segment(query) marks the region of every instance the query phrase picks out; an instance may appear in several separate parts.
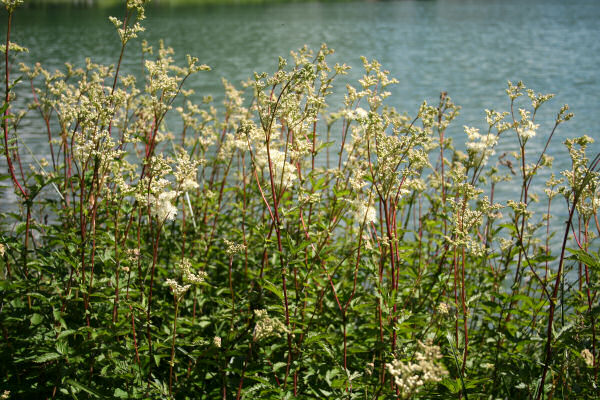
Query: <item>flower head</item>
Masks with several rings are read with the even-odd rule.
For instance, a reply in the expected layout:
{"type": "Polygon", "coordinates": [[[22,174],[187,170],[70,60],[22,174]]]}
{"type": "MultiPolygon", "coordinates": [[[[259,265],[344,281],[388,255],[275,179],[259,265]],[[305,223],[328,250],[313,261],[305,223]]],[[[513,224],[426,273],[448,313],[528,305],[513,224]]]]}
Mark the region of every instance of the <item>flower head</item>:
{"type": "Polygon", "coordinates": [[[497,144],[497,136],[494,134],[481,135],[477,128],[467,127],[465,125],[464,129],[468,136],[469,140],[466,144],[467,149],[469,153],[477,163],[485,164],[490,156],[495,154],[494,146],[497,144]]]}
{"type": "Polygon", "coordinates": [[[23,0],[1,0],[6,9],[9,13],[12,13],[19,5],[23,4],[23,0]]]}
{"type": "Polygon", "coordinates": [[[279,319],[269,317],[266,309],[261,309],[259,310],[253,310],[257,321],[255,326],[254,333],[254,341],[259,341],[266,338],[273,336],[280,337],[282,332],[283,333],[289,332],[284,325],[279,319]]]}
{"type": "Polygon", "coordinates": [[[167,279],[165,283],[170,287],[173,293],[176,297],[179,297],[186,293],[190,286],[189,284],[184,286],[180,285],[179,284],[178,282],[172,279],[167,279]]]}
{"type": "Polygon", "coordinates": [[[227,248],[226,253],[230,256],[243,252],[246,248],[247,247],[243,244],[237,244],[233,242],[231,242],[225,239],[224,241],[227,246],[227,248]]]}
{"type": "Polygon", "coordinates": [[[157,218],[160,222],[167,220],[174,220],[177,213],[177,207],[172,204],[172,201],[177,197],[178,193],[174,191],[166,191],[153,196],[150,199],[150,204],[152,207],[152,212],[157,218]]]}
{"type": "Polygon", "coordinates": [[[364,222],[366,224],[375,223],[377,220],[377,212],[375,207],[364,201],[360,199],[357,199],[351,203],[354,205],[354,218],[361,226],[364,222]]]}
{"type": "Polygon", "coordinates": [[[400,390],[403,398],[408,398],[419,390],[423,386],[428,383],[433,383],[440,382],[448,373],[444,366],[439,361],[442,357],[439,347],[428,343],[418,342],[419,348],[414,357],[414,362],[404,362],[396,359],[387,365],[388,370],[393,377],[396,384],[400,390]]]}
{"type": "Polygon", "coordinates": [[[178,160],[177,169],[174,174],[178,184],[179,184],[182,191],[187,192],[195,189],[199,187],[196,177],[197,172],[197,168],[200,162],[195,160],[191,160],[187,152],[183,151],[178,155],[178,160]]]}
{"type": "Polygon", "coordinates": [[[178,263],[178,268],[182,271],[183,277],[184,282],[190,283],[196,285],[198,285],[205,281],[207,274],[205,271],[198,271],[197,273],[193,273],[191,269],[191,263],[187,258],[183,258],[181,262],[178,263]]]}
{"type": "MultiPolygon", "coordinates": [[[[282,183],[284,187],[290,186],[297,178],[295,171],[295,167],[290,163],[286,161],[286,154],[276,149],[269,149],[270,158],[272,167],[273,181],[275,185],[279,185],[282,183]]],[[[259,166],[264,168],[269,169],[269,160],[266,148],[260,148],[256,155],[256,161],[259,166]]]]}
{"type": "Polygon", "coordinates": [[[517,132],[519,136],[520,136],[522,140],[526,140],[536,135],[536,130],[539,128],[539,124],[534,124],[530,121],[526,121],[523,125],[517,127],[517,132]]]}
{"type": "Polygon", "coordinates": [[[585,362],[588,367],[593,367],[594,365],[594,357],[592,353],[587,349],[585,349],[581,352],[581,356],[585,362]]]}
{"type": "Polygon", "coordinates": [[[442,302],[438,304],[437,309],[438,313],[445,316],[449,314],[450,309],[448,305],[446,303],[442,302]]]}

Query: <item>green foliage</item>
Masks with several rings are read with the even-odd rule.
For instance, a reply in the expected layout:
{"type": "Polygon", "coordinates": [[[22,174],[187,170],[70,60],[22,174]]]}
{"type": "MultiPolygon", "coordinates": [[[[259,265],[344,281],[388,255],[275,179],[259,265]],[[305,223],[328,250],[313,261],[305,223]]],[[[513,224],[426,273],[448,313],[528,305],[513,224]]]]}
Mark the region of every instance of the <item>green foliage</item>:
{"type": "MultiPolygon", "coordinates": [[[[14,189],[18,200],[0,216],[0,372],[5,398],[224,398],[239,399],[336,398],[351,399],[428,398],[539,398],[543,396],[593,398],[597,392],[598,353],[597,332],[600,254],[593,250],[598,230],[598,157],[590,161],[584,152],[591,139],[586,136],[566,141],[573,168],[548,179],[543,193],[537,193],[542,169],[551,172],[551,158],[528,147],[540,126],[534,121],[538,108],[550,98],[509,82],[510,113],[486,110],[486,129],[464,128],[468,138],[461,152],[444,133],[460,110],[444,92],[435,106],[424,102],[414,116],[402,115],[384,104],[395,81],[376,61],[363,60],[365,74],[356,87],[348,86],[342,105],[329,104],[334,83],[349,67],[326,64],[331,48],[301,49],[288,60],[281,58],[275,74],[256,74],[241,90],[226,82],[224,107],[192,103],[184,81],[207,68],[191,56],[183,67],[173,65],[172,50],[160,43],[156,50],[143,42],[144,78],[140,82],[117,66],[101,66],[88,60],[85,66],[51,74],[40,65],[19,67],[24,80],[30,82],[35,95],[27,111],[16,110],[13,94],[20,89],[7,78],[2,123],[2,149],[10,174],[0,176],[4,191],[14,189]],[[41,118],[47,130],[49,162],[32,155],[31,166],[21,159],[23,118],[41,118]],[[568,216],[562,247],[550,245],[556,202],[568,216]],[[504,203],[493,202],[498,186],[511,179],[517,197],[504,203]],[[497,143],[506,138],[516,151],[493,159],[497,143]]],[[[144,1],[130,0],[123,21],[115,19],[123,51],[142,31],[144,1]]],[[[546,149],[557,127],[572,116],[563,106],[547,139],[546,149]]]]}

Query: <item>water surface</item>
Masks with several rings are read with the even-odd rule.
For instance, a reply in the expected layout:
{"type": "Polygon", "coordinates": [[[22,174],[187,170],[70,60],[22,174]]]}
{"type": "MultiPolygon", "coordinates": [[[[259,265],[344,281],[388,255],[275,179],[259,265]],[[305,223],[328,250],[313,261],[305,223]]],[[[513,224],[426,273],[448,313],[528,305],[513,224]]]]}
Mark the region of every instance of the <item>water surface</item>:
{"type": "MultiPolygon", "coordinates": [[[[304,3],[183,7],[150,7],[142,37],[155,46],[161,38],[175,49],[177,59],[182,62],[187,53],[197,56],[214,70],[196,76],[189,83],[199,97],[210,94],[219,99],[221,95],[221,76],[237,84],[256,71],[275,71],[278,56],[285,56],[306,44],[316,49],[324,42],[337,51],[331,62],[344,62],[354,67],[350,76],[337,87],[340,97],[346,82],[355,82],[362,72],[360,56],[377,59],[399,80],[388,103],[414,116],[423,99],[435,104],[441,91],[446,91],[462,109],[460,116],[448,133],[459,141],[464,140],[463,124],[485,128],[484,108],[507,110],[509,102],[504,92],[507,80],[522,81],[532,89],[556,94],[556,98],[543,108],[538,120],[543,125],[532,144],[540,150],[558,109],[567,102],[575,114],[575,119],[560,127],[549,153],[557,156],[556,168],[568,168],[569,160],[561,143],[567,137],[586,134],[597,139],[600,122],[600,2],[593,0],[445,0],[441,1],[416,1],[304,3]]],[[[87,56],[100,63],[115,64],[119,49],[119,40],[107,16],[123,14],[121,9],[46,8],[42,9],[20,9],[16,12],[13,39],[30,49],[27,61],[41,61],[48,69],[59,68],[67,61],[81,66],[87,56]]],[[[129,46],[124,68],[132,73],[141,69],[138,39],[129,46]]],[[[24,134],[36,152],[43,153],[44,133],[33,128],[24,134]]],[[[499,143],[498,153],[517,149],[515,140],[504,140],[499,143]]],[[[592,153],[600,150],[599,143],[594,143],[592,153]]]]}

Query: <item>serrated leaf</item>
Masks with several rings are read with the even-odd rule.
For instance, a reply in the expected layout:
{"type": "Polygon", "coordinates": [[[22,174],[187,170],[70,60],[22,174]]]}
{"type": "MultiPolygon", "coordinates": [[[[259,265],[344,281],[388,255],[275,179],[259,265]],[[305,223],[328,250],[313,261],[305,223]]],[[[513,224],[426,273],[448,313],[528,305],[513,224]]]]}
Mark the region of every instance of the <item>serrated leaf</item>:
{"type": "Polygon", "coordinates": [[[263,282],[263,287],[268,290],[274,294],[282,300],[283,300],[284,296],[283,297],[283,292],[270,282],[265,280],[264,284],[263,282]]]}
{"type": "Polygon", "coordinates": [[[57,338],[57,340],[59,340],[71,335],[77,333],[77,331],[70,329],[68,329],[61,332],[60,333],[57,338]]]}
{"type": "Polygon", "coordinates": [[[34,362],[39,363],[46,363],[46,362],[58,359],[61,357],[59,353],[50,352],[52,353],[46,353],[39,356],[34,359],[34,362]]]}
{"type": "Polygon", "coordinates": [[[582,250],[577,250],[568,248],[567,250],[573,254],[569,259],[574,259],[581,262],[594,269],[600,269],[600,260],[593,257],[588,253],[582,250]]]}

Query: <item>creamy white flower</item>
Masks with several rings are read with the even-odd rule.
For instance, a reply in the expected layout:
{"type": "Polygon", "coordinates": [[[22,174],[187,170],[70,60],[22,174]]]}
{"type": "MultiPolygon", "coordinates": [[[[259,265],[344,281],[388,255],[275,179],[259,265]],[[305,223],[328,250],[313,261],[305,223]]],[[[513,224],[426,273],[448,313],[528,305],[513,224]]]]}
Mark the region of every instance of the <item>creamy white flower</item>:
{"type": "Polygon", "coordinates": [[[2,3],[9,12],[13,12],[16,8],[18,6],[22,4],[23,4],[23,0],[2,0],[2,3]]]}
{"type": "Polygon", "coordinates": [[[465,126],[464,128],[469,138],[469,142],[466,143],[466,147],[469,153],[477,163],[485,164],[489,157],[495,154],[494,146],[497,144],[497,136],[493,134],[480,135],[478,129],[465,126]]]}
{"type": "Polygon", "coordinates": [[[407,398],[419,391],[420,388],[427,383],[434,383],[439,382],[449,373],[439,361],[442,357],[439,347],[431,344],[426,344],[419,342],[419,350],[415,354],[413,362],[403,362],[399,360],[394,360],[386,366],[393,378],[395,383],[398,387],[403,398],[407,398]]]}
{"type": "Polygon", "coordinates": [[[585,362],[588,367],[593,367],[594,365],[594,357],[592,353],[587,349],[585,349],[581,352],[581,356],[585,362]]]}
{"type": "Polygon", "coordinates": [[[366,224],[375,223],[377,220],[377,212],[374,206],[367,203],[360,199],[356,199],[352,204],[354,208],[354,218],[361,226],[364,222],[366,224]]]}
{"type": "Polygon", "coordinates": [[[190,261],[186,258],[183,258],[177,265],[178,269],[182,271],[183,277],[184,282],[185,282],[197,285],[205,281],[207,274],[205,271],[199,271],[193,274],[190,261]]]}
{"type": "Polygon", "coordinates": [[[284,324],[278,319],[269,317],[266,309],[261,309],[259,310],[253,310],[256,318],[256,323],[254,331],[254,341],[258,341],[272,336],[276,337],[280,337],[282,333],[287,333],[288,331],[284,324]]]}
{"type": "Polygon", "coordinates": [[[182,182],[181,187],[182,191],[187,192],[191,191],[198,188],[200,186],[199,185],[195,180],[188,178],[182,182]]]}
{"type": "Polygon", "coordinates": [[[526,121],[526,123],[522,126],[517,127],[517,132],[519,136],[520,136],[522,140],[526,140],[536,135],[536,132],[539,127],[539,124],[534,124],[530,121],[526,121]]]}
{"type": "Polygon", "coordinates": [[[172,279],[167,279],[165,283],[170,287],[174,295],[177,297],[181,296],[187,292],[187,291],[191,286],[190,284],[182,286],[176,281],[172,279]]]}
{"type": "Polygon", "coordinates": [[[197,189],[199,185],[196,178],[197,173],[197,169],[201,162],[197,160],[191,160],[187,152],[183,151],[178,154],[177,160],[178,162],[176,172],[174,173],[177,183],[179,184],[182,191],[187,192],[197,189]]]}
{"type": "Polygon", "coordinates": [[[449,307],[446,303],[442,302],[438,304],[437,309],[438,313],[444,316],[449,314],[449,307]]]}
{"type": "Polygon", "coordinates": [[[362,108],[358,107],[359,108],[356,108],[352,114],[352,117],[360,122],[366,121],[368,117],[368,112],[362,108]]]}
{"type": "Polygon", "coordinates": [[[177,214],[177,207],[172,204],[172,201],[177,197],[178,193],[174,191],[165,191],[156,195],[150,195],[150,204],[152,208],[152,214],[161,222],[168,220],[173,220],[177,214]]]}
{"type": "Polygon", "coordinates": [[[246,248],[247,247],[243,244],[237,244],[233,242],[231,242],[225,239],[224,241],[227,246],[227,250],[226,251],[227,255],[232,256],[238,253],[239,253],[243,252],[246,248]]]}
{"type": "MultiPolygon", "coordinates": [[[[273,173],[273,180],[276,186],[282,183],[284,187],[290,186],[297,178],[295,167],[290,163],[286,161],[286,154],[276,149],[269,149],[273,173]]],[[[268,170],[269,166],[266,148],[261,148],[256,155],[256,161],[259,166],[268,170]]]]}

